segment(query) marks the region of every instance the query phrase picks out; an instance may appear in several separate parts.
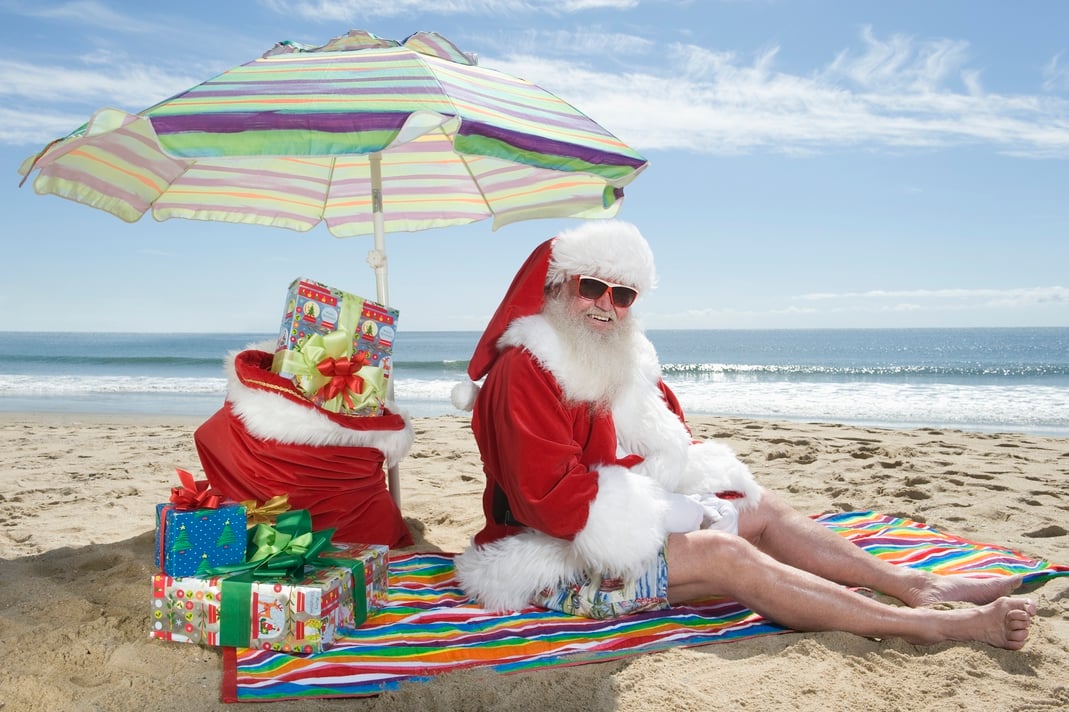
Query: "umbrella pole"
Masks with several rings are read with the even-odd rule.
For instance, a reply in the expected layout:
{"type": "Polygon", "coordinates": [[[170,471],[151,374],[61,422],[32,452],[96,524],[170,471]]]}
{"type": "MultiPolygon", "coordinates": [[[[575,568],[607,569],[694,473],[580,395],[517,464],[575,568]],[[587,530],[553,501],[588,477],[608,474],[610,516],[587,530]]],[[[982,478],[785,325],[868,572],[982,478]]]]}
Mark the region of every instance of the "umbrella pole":
{"type": "MultiPolygon", "coordinates": [[[[376,277],[377,298],[380,304],[389,307],[388,296],[387,259],[385,249],[384,222],[382,196],[381,153],[375,152],[369,155],[370,172],[372,187],[372,201],[374,236],[374,249],[368,253],[367,263],[374,269],[376,277]]],[[[395,462],[387,468],[387,484],[390,495],[399,509],[401,505],[400,495],[399,466],[395,462]]],[[[393,377],[388,382],[387,400],[392,402],[394,398],[393,377]]]]}
{"type": "Polygon", "coordinates": [[[381,156],[380,151],[369,154],[370,173],[372,188],[372,201],[374,240],[374,249],[368,253],[368,262],[375,272],[378,302],[384,306],[389,306],[388,297],[387,257],[385,247],[384,223],[382,193],[381,156]]]}

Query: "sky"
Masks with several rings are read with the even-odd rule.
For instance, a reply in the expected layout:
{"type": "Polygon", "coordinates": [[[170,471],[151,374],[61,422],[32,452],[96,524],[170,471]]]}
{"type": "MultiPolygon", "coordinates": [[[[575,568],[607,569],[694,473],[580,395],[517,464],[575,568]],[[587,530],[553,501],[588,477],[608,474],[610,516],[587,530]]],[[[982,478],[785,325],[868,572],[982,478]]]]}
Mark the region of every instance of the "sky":
{"type": "MultiPolygon", "coordinates": [[[[0,0],[0,163],[9,173],[0,186],[2,265],[0,331],[207,332],[275,333],[287,286],[298,276],[374,298],[376,280],[366,261],[371,237],[333,238],[322,224],[310,232],[185,220],[124,222],[109,214],[19,185],[19,163],[107,106],[137,112],[289,40],[317,46],[356,28],[398,41],[419,30],[436,31],[479,58],[480,65],[524,77],[573,104],[649,159],[649,167],[629,185],[618,218],[637,224],[655,251],[659,285],[634,307],[648,328],[709,329],[1069,326],[1069,25],[1069,4],[1060,0],[897,0],[561,0],[256,0],[168,3],[127,0],[0,0]]],[[[482,330],[517,269],[534,246],[577,220],[532,220],[492,230],[489,223],[387,236],[390,305],[400,310],[399,331],[482,330]]]]}

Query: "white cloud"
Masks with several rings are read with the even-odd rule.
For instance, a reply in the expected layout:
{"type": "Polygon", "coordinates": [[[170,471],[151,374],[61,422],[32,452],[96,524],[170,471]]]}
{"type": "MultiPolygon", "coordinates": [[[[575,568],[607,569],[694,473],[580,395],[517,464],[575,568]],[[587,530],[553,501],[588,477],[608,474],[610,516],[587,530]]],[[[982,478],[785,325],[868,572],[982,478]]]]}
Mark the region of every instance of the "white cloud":
{"type": "Polygon", "coordinates": [[[110,106],[135,113],[200,81],[189,76],[169,73],[158,67],[142,65],[101,64],[95,61],[80,68],[39,65],[0,59],[0,94],[8,105],[18,105],[20,110],[0,109],[0,143],[15,144],[43,144],[76,129],[90,118],[90,111],[110,106]]]}
{"type": "Polygon", "coordinates": [[[27,154],[31,153],[28,146],[35,146],[34,151],[53,139],[63,136],[78,128],[86,121],[87,117],[81,115],[52,113],[44,116],[0,107],[0,144],[19,145],[27,145],[27,154]]]}
{"type": "Polygon", "coordinates": [[[40,7],[35,4],[18,8],[11,7],[7,9],[19,11],[24,15],[71,22],[81,26],[93,26],[126,33],[140,33],[156,31],[157,27],[153,23],[142,21],[133,16],[117,13],[105,4],[94,0],[76,0],[51,6],[40,7]]]}
{"type": "MultiPolygon", "coordinates": [[[[828,78],[844,77],[866,90],[875,90],[916,93],[937,91],[949,82],[964,76],[963,67],[968,55],[968,42],[942,39],[919,43],[903,35],[895,35],[885,41],[875,37],[871,27],[864,27],[861,35],[867,51],[857,57],[849,50],[842,51],[823,74],[828,78]]],[[[970,80],[978,92],[977,76],[971,72],[970,80]]]]}
{"type": "Polygon", "coordinates": [[[810,303],[829,303],[831,312],[884,311],[901,311],[987,309],[1011,310],[1038,307],[1064,306],[1069,305],[1069,288],[1058,286],[1004,289],[979,288],[973,289],[870,290],[861,292],[815,293],[796,296],[793,300],[810,303]]]}
{"type": "Polygon", "coordinates": [[[188,76],[170,74],[157,67],[146,65],[108,66],[104,71],[94,67],[73,68],[0,60],[0,95],[39,102],[107,104],[131,110],[139,110],[182,89],[195,85],[200,81],[188,76]]]}
{"type": "Polygon", "coordinates": [[[1064,64],[1062,60],[1062,52],[1053,57],[1044,68],[1043,75],[1044,79],[1043,86],[1044,90],[1049,91],[1060,91],[1069,90],[1069,69],[1064,64]]]}
{"type": "Polygon", "coordinates": [[[1050,301],[1069,302],[1069,288],[1058,286],[1008,289],[950,289],[890,290],[870,290],[861,292],[817,293],[802,295],[795,298],[808,301],[851,298],[879,299],[898,298],[953,299],[997,298],[1012,298],[1019,301],[1023,299],[1033,302],[1050,301]]]}
{"type": "MultiPolygon", "coordinates": [[[[969,48],[966,42],[950,40],[919,41],[902,35],[880,40],[869,27],[862,31],[860,49],[841,50],[829,64],[809,72],[779,68],[779,47],[765,47],[749,56],[681,42],[663,48],[647,37],[590,28],[578,31],[529,32],[484,40],[495,56],[479,47],[483,65],[524,77],[567,99],[639,151],[668,150],[724,155],[767,152],[797,155],[862,148],[872,150],[928,149],[979,144],[1011,156],[1069,158],[1069,100],[1049,95],[994,94],[983,91],[980,71],[968,66],[969,48]]],[[[133,63],[102,49],[80,58],[81,66],[63,67],[0,59],[0,97],[14,98],[49,127],[66,118],[80,102],[85,113],[75,125],[87,120],[89,112],[106,105],[136,112],[211,75],[189,76],[201,68],[186,65],[179,71],[167,70],[164,58],[156,65],[133,63]]],[[[264,0],[272,7],[293,12],[350,13],[402,12],[427,7],[423,0],[385,0],[374,2],[264,0]]],[[[487,12],[485,5],[547,11],[548,4],[510,0],[442,0],[441,12],[487,12]]],[[[35,136],[12,124],[0,124],[0,141],[49,140],[44,128],[35,136]]],[[[1066,81],[1059,57],[1047,67],[1048,84],[1066,81]]],[[[85,14],[101,6],[87,2],[61,6],[85,14]]]]}
{"type": "Polygon", "coordinates": [[[992,325],[993,314],[1000,314],[1002,320],[1011,323],[1062,324],[1069,304],[1069,288],[1055,286],[1012,289],[875,290],[862,292],[820,293],[777,299],[765,299],[761,305],[744,308],[721,306],[702,309],[674,309],[668,306],[646,315],[644,320],[661,328],[801,328],[836,326],[844,328],[860,327],[976,325],[992,325]]]}
{"type": "MultiPolygon", "coordinates": [[[[533,58],[541,55],[550,57],[557,55],[569,58],[569,62],[588,61],[590,57],[601,60],[619,57],[633,58],[650,54],[655,48],[655,43],[648,39],[631,34],[604,31],[599,28],[593,27],[577,30],[546,30],[530,29],[517,35],[502,36],[486,36],[482,38],[486,46],[506,54],[515,54],[533,58]]],[[[490,68],[506,71],[498,65],[490,68]]]]}
{"type": "Polygon", "coordinates": [[[438,0],[431,2],[424,0],[262,0],[262,4],[282,14],[295,14],[305,18],[320,21],[345,21],[375,17],[394,17],[413,14],[436,15],[483,14],[500,16],[522,13],[542,13],[551,15],[570,14],[588,10],[625,9],[636,7],[640,0],[438,0]]]}
{"type": "Polygon", "coordinates": [[[667,149],[726,154],[760,151],[802,153],[859,147],[926,148],[985,143],[1004,153],[1021,156],[1069,156],[1069,101],[1049,96],[990,94],[983,91],[979,71],[966,66],[968,44],[946,40],[919,42],[900,36],[881,43],[868,29],[862,34],[866,51],[857,54],[845,49],[826,67],[808,75],[777,70],[778,47],[765,48],[750,58],[695,45],[675,44],[664,54],[669,64],[661,68],[640,58],[641,67],[632,71],[607,72],[546,54],[524,53],[522,47],[500,58],[486,59],[484,65],[522,76],[579,105],[583,111],[641,150],[667,149]]]}

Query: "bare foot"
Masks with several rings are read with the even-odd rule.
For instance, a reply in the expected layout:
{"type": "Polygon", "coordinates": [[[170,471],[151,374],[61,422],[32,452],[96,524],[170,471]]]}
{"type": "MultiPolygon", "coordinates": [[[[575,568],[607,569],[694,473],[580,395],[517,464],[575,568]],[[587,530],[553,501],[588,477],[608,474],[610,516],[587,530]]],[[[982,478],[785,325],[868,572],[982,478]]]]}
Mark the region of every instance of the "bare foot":
{"type": "Polygon", "coordinates": [[[932,614],[932,625],[919,636],[905,638],[908,642],[927,645],[950,640],[983,642],[995,647],[1018,651],[1028,638],[1030,621],[1038,609],[1032,599],[1003,597],[985,605],[969,608],[923,611],[932,614]]]}
{"type": "Polygon", "coordinates": [[[916,607],[945,602],[965,602],[977,604],[986,604],[1009,594],[1018,588],[1022,582],[1022,576],[999,576],[975,577],[960,575],[946,575],[928,574],[924,580],[910,589],[911,597],[902,601],[911,606],[916,607]]]}

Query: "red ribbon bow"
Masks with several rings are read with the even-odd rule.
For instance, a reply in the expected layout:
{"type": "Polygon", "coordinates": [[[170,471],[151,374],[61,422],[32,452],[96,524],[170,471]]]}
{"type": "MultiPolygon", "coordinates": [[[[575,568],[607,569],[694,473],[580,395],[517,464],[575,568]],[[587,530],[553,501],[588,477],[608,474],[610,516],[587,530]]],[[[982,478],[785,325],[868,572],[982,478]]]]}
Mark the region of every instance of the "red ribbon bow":
{"type": "Polygon", "coordinates": [[[364,385],[364,379],[357,374],[361,369],[369,364],[367,357],[362,353],[352,357],[338,358],[327,357],[317,364],[317,369],[319,373],[331,379],[317,391],[317,395],[321,395],[325,403],[340,395],[351,410],[356,408],[350,393],[362,393],[364,385]]]}
{"type": "Polygon", "coordinates": [[[176,509],[186,510],[207,509],[218,509],[226,499],[210,486],[207,480],[196,481],[191,472],[176,468],[182,487],[172,487],[170,501],[175,505],[176,509]]]}

